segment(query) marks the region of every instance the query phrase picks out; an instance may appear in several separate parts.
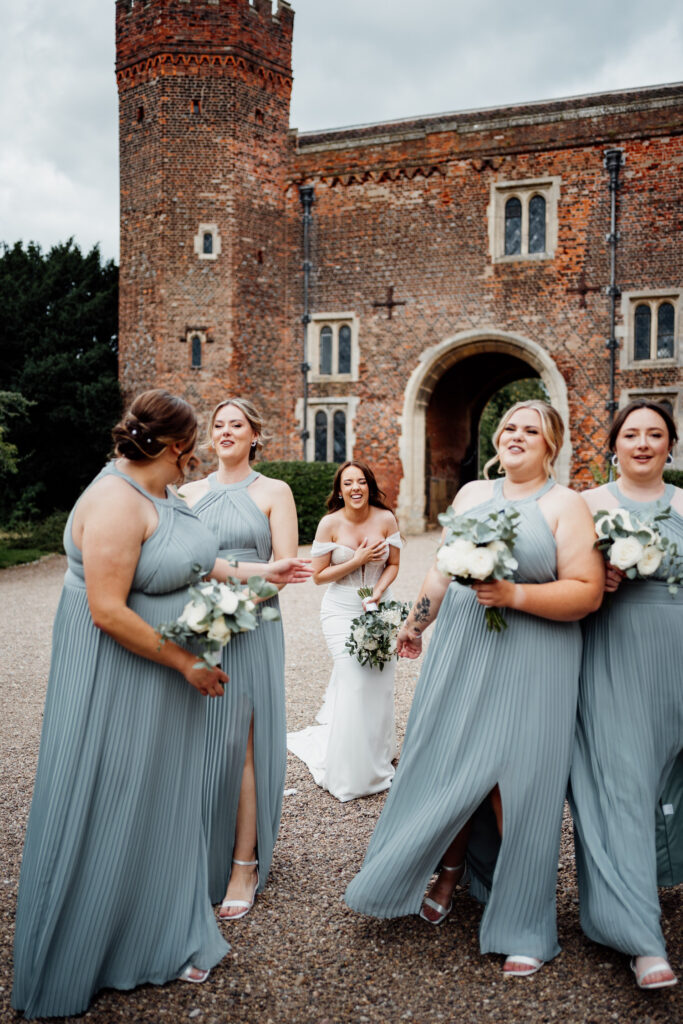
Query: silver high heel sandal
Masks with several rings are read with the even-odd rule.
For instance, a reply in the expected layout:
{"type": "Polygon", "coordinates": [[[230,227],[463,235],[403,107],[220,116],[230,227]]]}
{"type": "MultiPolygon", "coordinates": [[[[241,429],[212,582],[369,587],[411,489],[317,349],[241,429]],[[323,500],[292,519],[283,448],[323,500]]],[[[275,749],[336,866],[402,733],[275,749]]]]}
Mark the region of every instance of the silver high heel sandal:
{"type": "MultiPolygon", "coordinates": [[[[449,902],[448,907],[444,907],[430,897],[426,896],[423,900],[422,908],[419,913],[419,917],[431,924],[437,926],[441,924],[452,910],[453,906],[453,898],[449,902]],[[439,916],[435,919],[428,917],[424,912],[425,905],[429,908],[436,912],[439,916]]],[[[462,887],[466,881],[467,875],[467,870],[466,861],[458,865],[452,866],[442,864],[440,870],[451,872],[460,872],[460,876],[456,881],[456,887],[462,887]]]]}
{"type": "MultiPolygon", "coordinates": [[[[251,900],[242,900],[224,899],[219,909],[219,919],[223,921],[235,921],[245,916],[250,911],[254,904],[259,883],[259,874],[257,869],[255,882],[251,900]],[[226,908],[236,908],[242,908],[240,912],[236,914],[224,914],[220,912],[226,908]]],[[[258,860],[244,861],[233,858],[232,863],[242,866],[256,866],[258,869],[258,860]]]]}

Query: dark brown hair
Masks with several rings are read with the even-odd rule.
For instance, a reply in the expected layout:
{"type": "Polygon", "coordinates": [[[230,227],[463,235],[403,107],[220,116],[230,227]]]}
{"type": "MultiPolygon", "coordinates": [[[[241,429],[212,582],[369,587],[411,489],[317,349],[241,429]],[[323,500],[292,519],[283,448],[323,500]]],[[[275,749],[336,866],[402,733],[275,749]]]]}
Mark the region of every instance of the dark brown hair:
{"type": "Polygon", "coordinates": [[[331,492],[326,501],[326,506],[329,512],[334,512],[344,507],[344,502],[340,494],[341,479],[344,472],[351,467],[357,468],[363,474],[368,485],[369,493],[369,505],[389,511],[393,511],[384,502],[385,494],[379,488],[374,474],[368,465],[356,460],[346,460],[336,471],[331,492]]]}
{"type": "Polygon", "coordinates": [[[677,442],[678,436],[675,423],[668,409],[658,403],[648,399],[637,399],[632,401],[619,411],[612,424],[608,438],[608,447],[611,452],[615,452],[617,438],[626,420],[631,413],[640,409],[647,409],[653,411],[663,419],[667,429],[670,449],[677,442]]]}
{"type": "Polygon", "coordinates": [[[197,420],[193,407],[183,399],[162,389],[150,389],[139,394],[133,401],[130,408],[112,431],[115,454],[135,462],[158,459],[167,446],[178,443],[184,446],[183,454],[194,447],[197,431],[197,420]]]}

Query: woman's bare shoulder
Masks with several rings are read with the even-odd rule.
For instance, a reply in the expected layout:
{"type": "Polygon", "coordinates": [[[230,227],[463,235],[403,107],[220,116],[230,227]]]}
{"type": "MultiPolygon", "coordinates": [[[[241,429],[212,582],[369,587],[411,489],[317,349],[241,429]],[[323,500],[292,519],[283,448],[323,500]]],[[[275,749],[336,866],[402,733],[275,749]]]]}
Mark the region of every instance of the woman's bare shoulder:
{"type": "Polygon", "coordinates": [[[178,495],[187,502],[187,504],[191,507],[202,497],[206,494],[209,488],[209,482],[208,477],[197,480],[184,483],[178,490],[178,495]]]}

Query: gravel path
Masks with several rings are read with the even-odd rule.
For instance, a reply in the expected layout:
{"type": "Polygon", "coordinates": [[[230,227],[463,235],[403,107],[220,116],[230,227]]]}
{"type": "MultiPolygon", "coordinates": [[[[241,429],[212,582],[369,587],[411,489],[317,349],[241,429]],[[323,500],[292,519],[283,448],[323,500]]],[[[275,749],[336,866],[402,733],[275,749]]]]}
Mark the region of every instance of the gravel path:
{"type": "MultiPolygon", "coordinates": [[[[579,930],[570,825],[565,821],[558,891],[559,933],[564,953],[531,979],[504,980],[500,957],[479,955],[476,932],[481,909],[466,893],[459,897],[456,911],[437,929],[414,917],[381,922],[359,916],[345,908],[340,895],[359,866],[385,796],[381,794],[342,805],[316,787],[302,764],[290,755],[286,787],[297,791],[285,797],[282,825],[268,888],[248,917],[226,928],[233,948],[205,985],[170,984],[160,988],[145,986],[130,994],[104,991],[80,1020],[101,1024],[174,1024],[185,1020],[206,1024],[380,1024],[456,1022],[467,1024],[542,1024],[561,1020],[565,1024],[679,1024],[683,1019],[683,986],[651,994],[639,993],[632,980],[625,957],[586,941],[579,930]]],[[[0,1022],[20,1020],[10,1007],[14,912],[21,851],[36,763],[43,701],[49,662],[51,628],[66,560],[55,555],[43,562],[0,572],[0,601],[7,611],[0,641],[0,729],[1,813],[0,866],[3,895],[0,917],[0,1022]]],[[[330,663],[317,619],[322,590],[310,584],[286,589],[282,598],[287,646],[288,723],[291,729],[311,724],[325,688],[330,663]]],[[[412,600],[436,545],[435,533],[409,539],[395,595],[412,600]]],[[[683,887],[662,891],[663,920],[672,963],[683,976],[683,887]]],[[[397,675],[397,720],[401,740],[420,664],[401,661],[397,675]]]]}

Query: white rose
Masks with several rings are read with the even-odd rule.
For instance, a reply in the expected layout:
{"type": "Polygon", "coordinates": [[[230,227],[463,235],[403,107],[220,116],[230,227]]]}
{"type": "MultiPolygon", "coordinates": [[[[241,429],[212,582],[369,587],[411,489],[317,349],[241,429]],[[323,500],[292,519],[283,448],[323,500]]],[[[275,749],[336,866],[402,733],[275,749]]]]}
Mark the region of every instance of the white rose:
{"type": "Polygon", "coordinates": [[[506,550],[507,546],[503,541],[495,540],[490,542],[486,546],[487,550],[496,553],[506,550]]]}
{"type": "Polygon", "coordinates": [[[210,640],[214,640],[224,644],[230,636],[230,630],[228,629],[224,618],[221,616],[215,619],[214,619],[208,631],[207,635],[210,640]]]}
{"type": "Polygon", "coordinates": [[[204,604],[191,601],[187,603],[179,619],[180,623],[187,626],[195,632],[200,633],[204,631],[205,625],[203,624],[206,614],[206,608],[204,604]]]}
{"type": "Polygon", "coordinates": [[[367,638],[363,645],[365,650],[371,651],[378,649],[378,642],[372,638],[367,638]]]}
{"type": "Polygon", "coordinates": [[[653,574],[658,568],[662,561],[663,553],[661,550],[653,546],[647,546],[644,550],[642,556],[637,563],[637,569],[639,574],[643,576],[648,576],[653,574]]]}
{"type": "Polygon", "coordinates": [[[468,555],[467,566],[469,575],[478,580],[483,580],[490,576],[493,571],[497,560],[494,554],[486,547],[478,547],[468,555]]]}
{"type": "Polygon", "coordinates": [[[401,621],[401,613],[399,609],[390,609],[385,611],[381,612],[381,617],[383,621],[393,626],[398,626],[401,621]]]}
{"type": "Polygon", "coordinates": [[[217,603],[217,606],[223,614],[232,615],[237,610],[239,603],[239,599],[235,592],[225,585],[220,585],[220,598],[217,603]]]}
{"type": "Polygon", "coordinates": [[[362,644],[364,638],[365,632],[362,626],[357,626],[352,632],[352,637],[356,644],[362,644]]]}
{"type": "Polygon", "coordinates": [[[472,542],[462,538],[458,538],[442,546],[437,553],[437,568],[446,575],[464,575],[467,571],[467,557],[476,548],[472,542]]]}
{"type": "Polygon", "coordinates": [[[621,570],[626,570],[636,565],[643,555],[644,549],[638,540],[633,537],[626,537],[615,540],[610,549],[608,558],[610,563],[621,570]]]}

